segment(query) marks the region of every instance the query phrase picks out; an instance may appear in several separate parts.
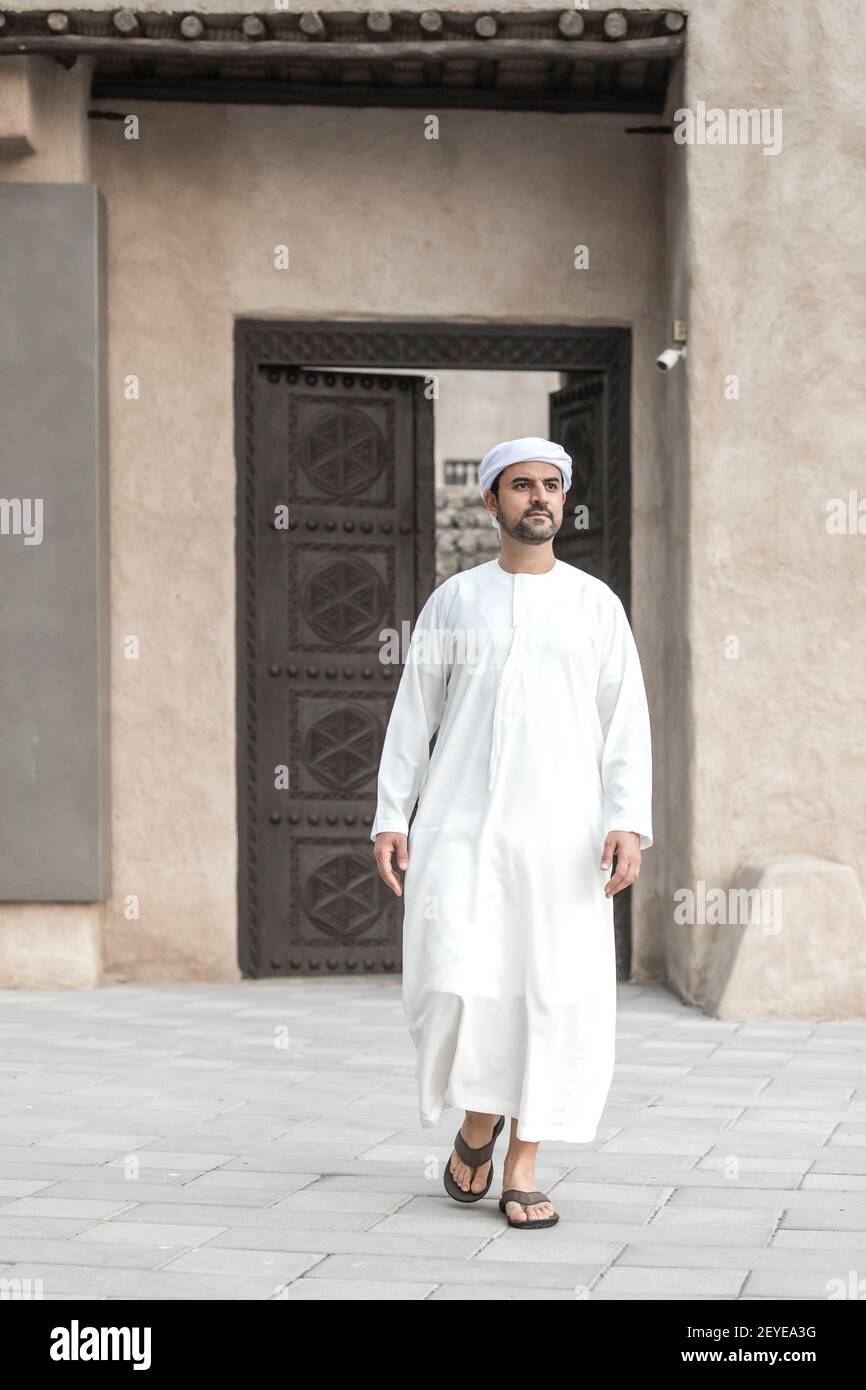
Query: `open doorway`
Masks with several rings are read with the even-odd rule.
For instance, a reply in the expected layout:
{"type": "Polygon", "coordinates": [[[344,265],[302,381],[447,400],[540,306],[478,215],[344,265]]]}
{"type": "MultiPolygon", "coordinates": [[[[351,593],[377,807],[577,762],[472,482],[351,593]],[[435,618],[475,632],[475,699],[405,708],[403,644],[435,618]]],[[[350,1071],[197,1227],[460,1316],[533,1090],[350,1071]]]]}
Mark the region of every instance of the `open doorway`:
{"type": "MultiPolygon", "coordinates": [[[[629,331],[622,329],[461,325],[295,324],[239,321],[236,327],[236,417],[238,472],[238,685],[239,963],[245,976],[400,972],[402,907],[379,880],[368,849],[382,740],[401,668],[379,662],[381,629],[406,630],[437,581],[496,554],[496,537],[477,494],[476,463],[493,442],[523,434],[542,434],[561,442],[573,457],[573,479],[554,553],[607,581],[629,607],[629,331]],[[445,518],[468,521],[469,542],[457,551],[447,543],[445,518]]],[[[627,979],[630,968],[629,893],[614,899],[618,975],[627,979]]]]}

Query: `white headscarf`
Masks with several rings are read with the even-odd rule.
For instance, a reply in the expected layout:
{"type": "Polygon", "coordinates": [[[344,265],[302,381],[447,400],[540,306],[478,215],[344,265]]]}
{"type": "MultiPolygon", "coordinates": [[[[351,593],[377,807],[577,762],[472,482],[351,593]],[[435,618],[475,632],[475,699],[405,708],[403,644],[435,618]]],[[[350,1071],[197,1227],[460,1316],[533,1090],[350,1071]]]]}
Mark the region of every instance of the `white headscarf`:
{"type": "MultiPolygon", "coordinates": [[[[482,498],[497,476],[511,464],[528,461],[538,461],[554,463],[560,470],[563,477],[563,493],[567,492],[571,484],[572,470],[572,459],[560,445],[540,437],[524,437],[497,444],[485,455],[479,466],[479,488],[482,498]]],[[[491,523],[498,531],[500,523],[491,516],[491,523]]]]}

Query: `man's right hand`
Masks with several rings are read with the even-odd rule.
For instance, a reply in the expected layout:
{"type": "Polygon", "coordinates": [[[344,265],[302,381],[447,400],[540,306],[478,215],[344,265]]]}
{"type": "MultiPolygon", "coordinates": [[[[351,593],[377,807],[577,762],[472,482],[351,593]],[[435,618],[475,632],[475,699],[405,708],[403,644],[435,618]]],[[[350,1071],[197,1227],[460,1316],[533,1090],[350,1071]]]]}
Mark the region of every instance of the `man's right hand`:
{"type": "Polygon", "coordinates": [[[402,895],[402,885],[392,869],[392,856],[396,852],[398,869],[405,871],[408,866],[408,837],[404,833],[386,831],[377,834],[373,848],[373,853],[380,878],[388,885],[397,896],[402,895]]]}

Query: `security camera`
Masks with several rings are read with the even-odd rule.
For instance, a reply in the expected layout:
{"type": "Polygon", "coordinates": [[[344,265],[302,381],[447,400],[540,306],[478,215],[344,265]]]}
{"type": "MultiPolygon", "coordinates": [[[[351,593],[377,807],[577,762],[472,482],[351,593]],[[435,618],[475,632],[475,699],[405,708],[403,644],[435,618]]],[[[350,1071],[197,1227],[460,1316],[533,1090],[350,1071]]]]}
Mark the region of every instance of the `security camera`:
{"type": "Polygon", "coordinates": [[[686,348],[685,343],[667,348],[655,360],[655,364],[659,371],[668,371],[675,367],[681,358],[686,358],[686,348]]]}

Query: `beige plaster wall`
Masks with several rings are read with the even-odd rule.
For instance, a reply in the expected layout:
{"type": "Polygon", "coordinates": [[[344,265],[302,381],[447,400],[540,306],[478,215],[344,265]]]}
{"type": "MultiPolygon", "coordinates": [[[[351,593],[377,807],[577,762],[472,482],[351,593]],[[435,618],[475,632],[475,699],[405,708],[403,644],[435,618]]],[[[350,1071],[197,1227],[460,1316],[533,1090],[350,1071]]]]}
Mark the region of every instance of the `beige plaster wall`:
{"type": "MultiPolygon", "coordinates": [[[[652,626],[655,679],[660,696],[654,707],[654,804],[655,842],[650,882],[643,867],[639,883],[644,903],[633,930],[632,973],[637,980],[672,980],[680,990],[687,989],[691,943],[689,934],[673,927],[672,910],[675,889],[693,878],[691,801],[694,757],[692,703],[694,692],[690,678],[689,582],[690,472],[690,358],[658,377],[659,409],[652,415],[661,462],[658,490],[653,499],[653,524],[648,534],[659,541],[659,552],[652,555],[653,576],[642,590],[646,624],[652,626]]],[[[693,248],[691,241],[686,171],[688,151],[665,138],[661,143],[665,192],[662,299],[665,306],[664,340],[670,343],[673,318],[690,319],[689,294],[693,248]]],[[[674,111],[683,105],[683,65],[676,67],[663,123],[672,123],[674,111]]]]}
{"type": "MultiPolygon", "coordinates": [[[[691,880],[722,888],[737,883],[743,866],[802,854],[850,865],[866,885],[866,647],[863,618],[865,535],[828,535],[826,503],[854,491],[865,498],[863,455],[863,364],[866,359],[866,237],[866,116],[860,59],[866,42],[866,8],[856,0],[822,5],[721,0],[691,5],[684,97],[691,108],[699,98],[722,108],[757,105],[783,109],[783,149],[772,157],[753,147],[693,147],[686,150],[687,245],[682,267],[690,289],[688,387],[690,482],[688,510],[690,709],[683,747],[670,752],[679,785],[682,760],[693,755],[687,819],[691,821],[691,880]],[[724,399],[727,375],[739,377],[739,400],[724,399]],[[726,658],[727,638],[739,641],[738,659],[726,658]]],[[[685,993],[702,999],[712,931],[668,926],[666,951],[673,980],[685,993]],[[687,954],[678,936],[692,936],[687,954]]],[[[813,931],[830,951],[838,938],[824,899],[813,895],[813,931]]],[[[840,996],[850,964],[839,960],[840,996]]]]}
{"type": "Polygon", "coordinates": [[[21,55],[4,55],[0,60],[0,179],[21,182],[80,182],[89,180],[89,124],[87,114],[93,57],[81,55],[68,69],[50,59],[21,55]]]}

